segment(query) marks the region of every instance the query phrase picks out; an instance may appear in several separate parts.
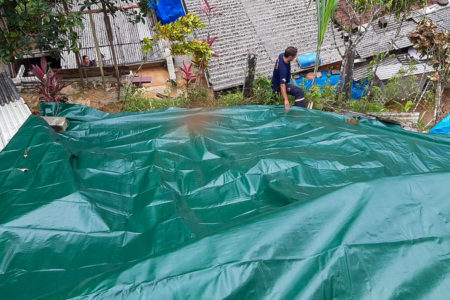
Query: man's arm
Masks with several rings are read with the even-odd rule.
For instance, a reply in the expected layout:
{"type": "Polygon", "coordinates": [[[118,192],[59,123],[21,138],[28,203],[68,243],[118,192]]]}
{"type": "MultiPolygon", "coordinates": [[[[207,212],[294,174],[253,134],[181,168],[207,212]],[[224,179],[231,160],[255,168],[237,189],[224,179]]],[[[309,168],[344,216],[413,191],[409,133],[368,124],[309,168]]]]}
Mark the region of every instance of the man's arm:
{"type": "Polygon", "coordinates": [[[282,96],[284,100],[284,103],[286,111],[289,111],[290,109],[290,104],[288,98],[286,86],[286,84],[280,84],[280,89],[282,96]]]}

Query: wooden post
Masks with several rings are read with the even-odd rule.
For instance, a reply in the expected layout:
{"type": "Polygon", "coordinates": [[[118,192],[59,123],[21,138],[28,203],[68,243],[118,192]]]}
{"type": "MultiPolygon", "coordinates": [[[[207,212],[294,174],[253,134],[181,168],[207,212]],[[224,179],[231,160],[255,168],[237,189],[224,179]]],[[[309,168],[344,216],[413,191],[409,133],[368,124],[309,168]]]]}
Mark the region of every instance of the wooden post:
{"type": "Polygon", "coordinates": [[[251,49],[248,53],[247,60],[247,67],[243,93],[244,98],[249,98],[253,96],[253,84],[255,76],[257,59],[256,51],[252,50],[251,49]]]}
{"type": "Polygon", "coordinates": [[[81,85],[84,90],[85,85],[84,82],[84,78],[83,73],[81,67],[81,61],[82,61],[80,57],[80,53],[78,52],[76,53],[75,54],[76,61],[77,65],[77,68],[79,73],[81,85]]]}
{"type": "MultiPolygon", "coordinates": [[[[84,80],[83,73],[81,67],[81,60],[79,52],[76,52],[75,55],[77,66],[78,72],[79,70],[80,82],[83,89],[84,89],[85,85],[84,84],[84,80]]],[[[70,11],[68,7],[67,2],[63,2],[63,6],[64,10],[67,15],[71,12],[70,11]]],[[[73,33],[73,29],[71,29],[72,34],[73,33]]]]}
{"type": "Polygon", "coordinates": [[[90,7],[88,8],[90,24],[92,29],[93,37],[97,55],[102,81],[103,86],[104,90],[106,90],[106,86],[104,74],[103,69],[103,65],[102,58],[101,54],[97,37],[96,28],[95,24],[90,7]]]}
{"type": "Polygon", "coordinates": [[[105,27],[106,29],[109,42],[114,66],[115,74],[117,78],[118,99],[120,99],[120,73],[119,73],[117,61],[116,54],[114,47],[114,43],[113,38],[112,29],[109,17],[107,13],[107,9],[105,4],[104,1],[101,1],[103,14],[104,16],[105,27]]]}

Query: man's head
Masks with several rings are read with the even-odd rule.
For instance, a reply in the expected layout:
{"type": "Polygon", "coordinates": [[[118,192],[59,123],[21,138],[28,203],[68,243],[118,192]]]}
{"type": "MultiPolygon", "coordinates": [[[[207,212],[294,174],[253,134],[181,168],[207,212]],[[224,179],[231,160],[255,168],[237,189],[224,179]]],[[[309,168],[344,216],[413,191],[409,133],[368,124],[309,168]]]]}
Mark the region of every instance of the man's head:
{"type": "Polygon", "coordinates": [[[89,62],[89,56],[85,55],[82,57],[82,58],[84,62],[89,62]]]}
{"type": "Polygon", "coordinates": [[[293,61],[297,56],[297,52],[298,52],[297,48],[293,47],[287,47],[285,51],[284,56],[287,62],[288,61],[293,61]]]}

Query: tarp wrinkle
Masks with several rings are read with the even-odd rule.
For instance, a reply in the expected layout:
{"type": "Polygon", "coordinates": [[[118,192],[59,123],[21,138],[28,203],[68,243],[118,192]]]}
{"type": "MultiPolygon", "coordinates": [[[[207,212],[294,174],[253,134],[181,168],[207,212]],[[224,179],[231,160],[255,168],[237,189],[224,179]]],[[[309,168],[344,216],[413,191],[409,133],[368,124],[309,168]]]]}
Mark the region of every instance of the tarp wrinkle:
{"type": "Polygon", "coordinates": [[[450,184],[450,138],[446,135],[429,135],[414,133],[373,120],[360,119],[359,125],[347,124],[344,116],[296,108],[286,113],[283,107],[253,106],[218,109],[170,109],[151,112],[110,115],[91,108],[76,105],[44,103],[41,107],[43,116],[57,114],[68,118],[69,126],[66,132],[57,135],[40,117],[31,116],[0,155],[0,299],[7,299],[382,299],[447,299],[450,292],[450,184]]]}

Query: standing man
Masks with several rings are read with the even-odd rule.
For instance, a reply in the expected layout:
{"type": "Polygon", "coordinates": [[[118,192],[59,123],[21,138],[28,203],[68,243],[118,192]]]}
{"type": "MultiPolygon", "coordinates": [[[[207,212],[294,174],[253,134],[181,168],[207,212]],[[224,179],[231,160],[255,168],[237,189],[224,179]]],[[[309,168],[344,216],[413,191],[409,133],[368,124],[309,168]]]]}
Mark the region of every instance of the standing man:
{"type": "Polygon", "coordinates": [[[294,85],[290,84],[291,78],[291,67],[290,62],[296,59],[297,55],[297,48],[293,47],[288,47],[284,53],[280,54],[277,60],[274,70],[272,80],[272,90],[277,93],[281,93],[283,98],[286,111],[289,111],[290,107],[290,104],[288,99],[288,95],[291,95],[295,97],[295,106],[306,107],[305,97],[302,89],[294,85]]]}

